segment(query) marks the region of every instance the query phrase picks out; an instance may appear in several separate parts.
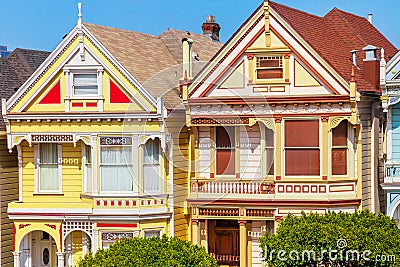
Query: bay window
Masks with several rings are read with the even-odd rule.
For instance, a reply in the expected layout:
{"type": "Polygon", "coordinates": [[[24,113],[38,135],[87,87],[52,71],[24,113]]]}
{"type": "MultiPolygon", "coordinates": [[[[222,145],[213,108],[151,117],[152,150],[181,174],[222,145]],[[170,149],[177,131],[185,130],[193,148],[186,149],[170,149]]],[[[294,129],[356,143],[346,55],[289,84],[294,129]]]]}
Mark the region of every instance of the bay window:
{"type": "Polygon", "coordinates": [[[39,192],[57,192],[61,191],[61,145],[60,147],[55,143],[40,143],[39,146],[38,169],[39,183],[39,192]]]}
{"type": "Polygon", "coordinates": [[[161,193],[161,187],[160,164],[160,142],[159,138],[155,138],[154,140],[150,139],[146,142],[143,148],[144,159],[143,160],[143,181],[144,189],[145,193],[161,193]]]}
{"type": "Polygon", "coordinates": [[[235,175],[235,127],[224,127],[220,126],[216,128],[216,134],[215,138],[216,148],[216,175],[235,175]]]}
{"type": "Polygon", "coordinates": [[[101,191],[110,192],[120,192],[133,191],[133,180],[132,169],[133,165],[132,154],[132,137],[100,137],[100,161],[101,191]]]}
{"type": "Polygon", "coordinates": [[[347,166],[348,144],[348,123],[344,120],[336,127],[332,131],[332,148],[331,155],[332,171],[332,175],[347,175],[347,166]]]}
{"type": "Polygon", "coordinates": [[[285,176],[320,176],[320,158],[319,135],[319,120],[286,120],[284,127],[285,171],[285,176]]]}

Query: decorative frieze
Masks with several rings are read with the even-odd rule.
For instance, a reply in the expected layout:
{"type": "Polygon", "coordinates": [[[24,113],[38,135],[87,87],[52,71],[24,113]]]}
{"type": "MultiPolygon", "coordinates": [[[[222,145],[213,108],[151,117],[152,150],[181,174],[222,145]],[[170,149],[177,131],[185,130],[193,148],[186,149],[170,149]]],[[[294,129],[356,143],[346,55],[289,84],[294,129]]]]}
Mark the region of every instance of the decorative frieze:
{"type": "Polygon", "coordinates": [[[273,210],[254,209],[246,209],[246,216],[253,217],[274,217],[274,215],[275,211],[273,210]]]}
{"type": "Polygon", "coordinates": [[[32,135],[32,142],[55,142],[59,143],[64,142],[73,142],[74,140],[73,135],[53,135],[48,134],[44,135],[32,135]]]}

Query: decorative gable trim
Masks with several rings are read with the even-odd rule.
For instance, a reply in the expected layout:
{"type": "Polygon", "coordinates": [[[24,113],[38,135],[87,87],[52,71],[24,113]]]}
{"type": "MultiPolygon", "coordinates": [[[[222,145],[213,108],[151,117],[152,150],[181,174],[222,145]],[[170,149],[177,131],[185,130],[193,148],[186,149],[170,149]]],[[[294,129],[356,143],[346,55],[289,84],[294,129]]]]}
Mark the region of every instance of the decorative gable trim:
{"type": "Polygon", "coordinates": [[[61,104],[61,89],[60,80],[58,80],[58,81],[53,87],[39,102],[39,104],[61,104]]]}
{"type": "Polygon", "coordinates": [[[111,104],[118,103],[132,103],[131,99],[110,79],[109,81],[110,85],[109,88],[110,92],[109,97],[109,101],[111,104]]]}

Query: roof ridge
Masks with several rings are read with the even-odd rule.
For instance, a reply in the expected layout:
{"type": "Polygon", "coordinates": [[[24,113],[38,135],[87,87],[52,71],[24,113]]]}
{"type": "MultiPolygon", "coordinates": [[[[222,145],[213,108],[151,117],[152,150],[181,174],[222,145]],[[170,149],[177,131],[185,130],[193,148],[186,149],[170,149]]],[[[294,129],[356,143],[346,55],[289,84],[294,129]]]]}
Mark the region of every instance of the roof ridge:
{"type": "Polygon", "coordinates": [[[278,3],[274,1],[269,1],[270,4],[281,6],[281,7],[289,9],[311,16],[322,19],[323,17],[307,12],[296,8],[291,7],[278,3]]]}
{"type": "Polygon", "coordinates": [[[122,31],[129,33],[134,33],[143,35],[154,38],[158,38],[159,36],[146,33],[130,30],[114,27],[108,26],[97,24],[87,22],[83,22],[83,25],[86,25],[105,28],[117,30],[122,31]]]}
{"type": "Polygon", "coordinates": [[[351,13],[347,11],[345,11],[336,7],[335,7],[331,10],[326,14],[325,14],[324,18],[331,13],[336,12],[344,13],[351,16],[360,18],[361,19],[367,20],[368,19],[364,17],[353,13],[351,13]]]}

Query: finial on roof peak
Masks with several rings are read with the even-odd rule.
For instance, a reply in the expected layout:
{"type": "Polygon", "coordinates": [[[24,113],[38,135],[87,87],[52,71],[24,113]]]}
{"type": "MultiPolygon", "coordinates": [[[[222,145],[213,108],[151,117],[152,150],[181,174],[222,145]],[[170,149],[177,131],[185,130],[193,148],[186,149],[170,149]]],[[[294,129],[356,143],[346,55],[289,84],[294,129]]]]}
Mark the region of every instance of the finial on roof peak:
{"type": "Polygon", "coordinates": [[[78,6],[78,25],[81,26],[82,20],[82,11],[81,13],[82,7],[82,5],[79,1],[78,6]]]}

